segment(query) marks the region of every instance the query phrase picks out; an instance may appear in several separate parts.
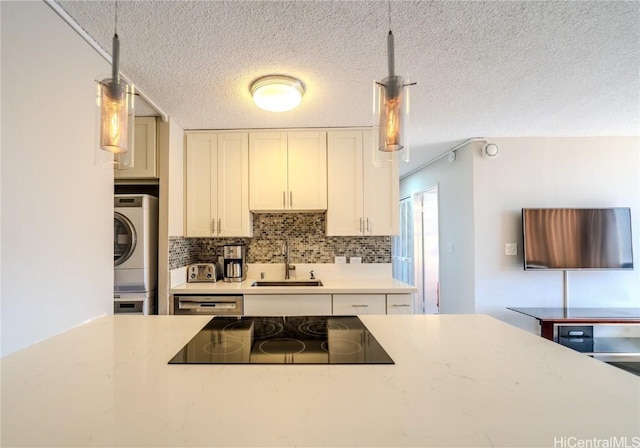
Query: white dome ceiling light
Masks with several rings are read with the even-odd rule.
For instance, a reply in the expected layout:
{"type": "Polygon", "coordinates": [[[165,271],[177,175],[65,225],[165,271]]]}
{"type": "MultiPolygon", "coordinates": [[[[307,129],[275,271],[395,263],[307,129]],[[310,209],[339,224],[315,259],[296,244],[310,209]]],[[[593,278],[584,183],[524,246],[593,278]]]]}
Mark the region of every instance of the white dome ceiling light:
{"type": "Polygon", "coordinates": [[[268,75],[257,79],[252,82],[250,86],[250,91],[257,106],[265,110],[273,112],[282,112],[292,110],[300,104],[306,89],[303,82],[295,78],[285,75],[268,75]]]}

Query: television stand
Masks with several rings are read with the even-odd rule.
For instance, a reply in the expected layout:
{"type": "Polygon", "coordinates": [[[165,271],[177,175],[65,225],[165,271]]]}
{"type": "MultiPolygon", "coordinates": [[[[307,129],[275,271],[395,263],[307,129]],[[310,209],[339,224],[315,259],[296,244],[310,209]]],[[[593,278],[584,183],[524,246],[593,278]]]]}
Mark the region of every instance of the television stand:
{"type": "Polygon", "coordinates": [[[621,326],[634,325],[640,325],[640,308],[548,308],[508,307],[508,309],[537,319],[541,327],[541,336],[547,339],[577,350],[585,354],[605,360],[610,358],[629,357],[640,359],[640,337],[593,337],[593,327],[600,325],[616,325],[621,326]]]}

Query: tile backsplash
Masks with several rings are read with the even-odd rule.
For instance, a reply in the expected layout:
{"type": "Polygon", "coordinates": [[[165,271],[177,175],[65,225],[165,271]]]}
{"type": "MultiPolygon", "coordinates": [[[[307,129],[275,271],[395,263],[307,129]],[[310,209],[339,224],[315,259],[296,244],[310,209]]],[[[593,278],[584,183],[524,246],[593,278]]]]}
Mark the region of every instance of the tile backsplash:
{"type": "Polygon", "coordinates": [[[263,213],[255,214],[253,219],[254,237],[250,238],[188,238],[180,236],[170,236],[169,241],[169,257],[170,269],[175,269],[192,263],[216,261],[218,256],[222,256],[222,247],[227,244],[246,244],[248,263],[283,263],[282,243],[285,238],[289,241],[291,263],[334,263],[334,256],[361,257],[363,263],[391,263],[391,236],[325,236],[325,213],[263,213]]]}

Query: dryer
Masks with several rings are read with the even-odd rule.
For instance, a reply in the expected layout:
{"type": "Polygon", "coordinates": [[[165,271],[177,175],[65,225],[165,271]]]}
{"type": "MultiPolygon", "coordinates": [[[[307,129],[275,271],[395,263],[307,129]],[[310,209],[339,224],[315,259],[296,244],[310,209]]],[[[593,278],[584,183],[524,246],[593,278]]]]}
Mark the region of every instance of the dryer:
{"type": "Polygon", "coordinates": [[[155,294],[157,287],[158,198],[144,194],[120,194],[114,196],[114,312],[132,312],[146,314],[151,314],[155,306],[155,294]]]}

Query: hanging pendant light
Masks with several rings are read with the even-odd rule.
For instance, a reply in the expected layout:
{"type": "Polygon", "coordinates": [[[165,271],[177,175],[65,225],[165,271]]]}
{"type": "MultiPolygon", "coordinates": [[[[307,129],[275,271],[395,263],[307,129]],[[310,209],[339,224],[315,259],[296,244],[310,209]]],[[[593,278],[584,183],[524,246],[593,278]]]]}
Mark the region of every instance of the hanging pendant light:
{"type": "Polygon", "coordinates": [[[391,4],[389,0],[389,31],[387,36],[388,76],[380,82],[374,82],[374,115],[375,125],[378,129],[377,150],[389,153],[405,150],[405,161],[408,161],[408,146],[405,140],[406,121],[409,110],[408,86],[417,84],[415,83],[406,83],[403,77],[395,74],[394,48],[394,38],[391,28],[391,4]]]}
{"type": "Polygon", "coordinates": [[[124,169],[133,167],[133,148],[134,114],[133,109],[134,89],[133,85],[120,78],[119,67],[119,61],[120,45],[117,30],[117,0],[115,9],[115,29],[112,41],[112,68],[111,77],[98,80],[98,103],[100,110],[100,148],[116,155],[114,159],[118,169],[124,169]]]}

